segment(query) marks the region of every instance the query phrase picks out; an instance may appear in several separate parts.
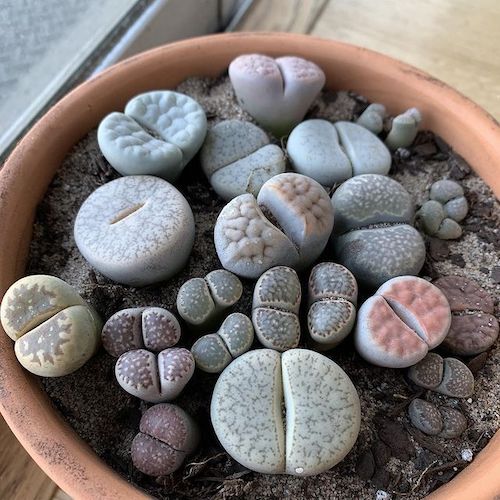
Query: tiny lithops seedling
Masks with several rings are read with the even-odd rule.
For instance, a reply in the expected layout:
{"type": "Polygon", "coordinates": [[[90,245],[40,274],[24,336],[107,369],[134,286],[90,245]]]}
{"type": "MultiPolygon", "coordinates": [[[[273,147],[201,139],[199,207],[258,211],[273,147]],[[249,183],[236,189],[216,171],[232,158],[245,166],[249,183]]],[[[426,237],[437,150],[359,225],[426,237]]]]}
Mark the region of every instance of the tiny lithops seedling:
{"type": "Polygon", "coordinates": [[[211,420],[218,439],[227,452],[237,461],[253,471],[271,474],[289,474],[299,476],[307,476],[322,473],[335,465],[345,457],[356,441],[360,426],[360,404],[356,390],[349,378],[337,364],[319,353],[301,349],[293,349],[281,354],[273,350],[261,349],[246,353],[231,363],[220,376],[215,386],[211,404],[211,420]]]}
{"type": "Polygon", "coordinates": [[[225,200],[229,200],[241,194],[250,193],[257,196],[263,184],[273,176],[285,171],[286,164],[284,155],[280,147],[271,144],[265,132],[250,122],[235,120],[228,120],[219,123],[209,130],[200,155],[202,169],[209,180],[216,193],[225,200]]]}
{"type": "Polygon", "coordinates": [[[252,278],[256,278],[269,268],[279,265],[301,268],[308,266],[320,255],[326,245],[333,226],[333,209],[327,194],[321,185],[312,179],[296,173],[284,173],[273,177],[263,185],[257,198],[249,194],[240,195],[229,202],[220,213],[215,224],[214,235],[216,250],[222,265],[227,269],[241,276],[252,278]]]}
{"type": "Polygon", "coordinates": [[[315,347],[319,350],[331,349],[340,343],[350,332],[354,325],[356,313],[356,306],[358,290],[355,278],[344,266],[330,262],[317,264],[312,270],[309,278],[308,287],[309,308],[307,320],[309,333],[315,347]]]}
{"type": "Polygon", "coordinates": [[[429,350],[440,344],[448,332],[451,320],[451,312],[446,298],[438,288],[425,280],[414,276],[400,276],[388,281],[378,289],[375,295],[366,300],[358,311],[358,319],[355,331],[355,344],[358,351],[366,360],[376,365],[393,368],[401,368],[411,366],[423,359],[429,350]]]}
{"type": "Polygon", "coordinates": [[[22,366],[34,374],[47,377],[63,376],[73,372],[82,366],[95,352],[99,344],[101,323],[97,314],[71,286],[59,278],[46,275],[31,275],[23,278],[14,283],[5,294],[0,307],[0,317],[2,326],[7,334],[15,341],[15,353],[22,366]]]}
{"type": "Polygon", "coordinates": [[[312,103],[323,87],[326,78],[321,68],[312,62],[298,57],[280,57],[276,59],[260,54],[247,54],[238,57],[232,61],[229,67],[229,76],[240,105],[262,125],[277,137],[287,134],[295,125],[301,121],[312,103]]]}
{"type": "Polygon", "coordinates": [[[408,412],[411,422],[416,428],[429,435],[437,435],[443,430],[443,422],[441,414],[435,405],[427,401],[417,398],[410,403],[408,408],[408,412]]]}
{"type": "Polygon", "coordinates": [[[110,355],[118,357],[125,352],[133,349],[144,348],[154,351],[161,351],[178,343],[181,333],[179,322],[169,310],[157,307],[143,307],[141,308],[130,308],[119,311],[111,316],[105,324],[101,334],[103,346],[110,355]]]}
{"type": "Polygon", "coordinates": [[[205,335],[196,341],[191,349],[197,367],[205,372],[214,373],[220,373],[232,360],[250,349],[254,338],[254,331],[252,323],[248,317],[241,313],[233,313],[226,318],[217,333],[205,335]]]}
{"type": "Polygon", "coordinates": [[[198,103],[186,95],[171,91],[153,91],[136,96],[126,104],[125,113],[114,112],[106,116],[101,122],[98,129],[98,143],[103,154],[112,166],[123,175],[154,175],[173,182],[200,148],[206,135],[207,125],[205,113],[198,103]]]}
{"type": "Polygon", "coordinates": [[[165,280],[180,271],[188,260],[194,241],[195,228],[193,215],[190,206],[182,194],[168,182],[153,176],[126,176],[112,181],[98,188],[83,203],[77,215],[74,228],[75,241],[81,253],[90,264],[107,277],[120,283],[135,286],[142,286],[165,280]]]}
{"type": "Polygon", "coordinates": [[[177,397],[193,375],[195,366],[194,358],[188,349],[172,347],[162,351],[157,355],[144,349],[137,349],[126,352],[119,357],[115,366],[115,373],[117,381],[126,392],[146,401],[154,403],[173,400],[177,397]]]}
{"type": "Polygon", "coordinates": [[[369,130],[374,134],[378,134],[382,132],[384,125],[384,119],[387,114],[385,106],[383,104],[375,103],[371,103],[359,117],[356,122],[357,124],[362,126],[369,130]]]}
{"type": "Polygon", "coordinates": [[[155,477],[164,476],[172,473],[180,467],[185,458],[195,450],[199,441],[199,431],[197,426],[190,416],[182,409],[172,404],[158,404],[146,410],[141,418],[139,432],[133,440],[131,448],[131,456],[134,466],[143,473],[155,477]]]}
{"type": "Polygon", "coordinates": [[[405,148],[411,145],[415,139],[422,119],[420,111],[416,108],[411,108],[396,117],[392,120],[391,128],[386,138],[385,143],[391,150],[395,150],[399,148],[405,148]]]}
{"type": "Polygon", "coordinates": [[[298,315],[301,298],[301,287],[297,274],[293,269],[283,266],[277,266],[264,272],[255,285],[252,309],[252,319],[257,337],[264,346],[281,351],[296,347],[300,339],[300,324],[298,315]]]}

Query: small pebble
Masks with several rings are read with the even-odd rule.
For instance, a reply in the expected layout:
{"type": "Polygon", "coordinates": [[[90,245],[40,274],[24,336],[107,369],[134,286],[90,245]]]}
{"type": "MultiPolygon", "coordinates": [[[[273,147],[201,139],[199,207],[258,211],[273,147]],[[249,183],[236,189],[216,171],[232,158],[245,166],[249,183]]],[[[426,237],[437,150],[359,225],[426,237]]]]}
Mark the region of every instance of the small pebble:
{"type": "Polygon", "coordinates": [[[391,495],[387,492],[383,490],[377,490],[376,493],[375,499],[378,500],[389,500],[391,499],[391,495]]]}
{"type": "Polygon", "coordinates": [[[416,428],[429,435],[437,435],[442,431],[443,423],[441,415],[437,407],[433,404],[427,401],[417,398],[410,403],[408,408],[408,412],[411,422],[416,428]]]}
{"type": "Polygon", "coordinates": [[[461,451],[461,459],[467,462],[471,462],[473,459],[473,453],[471,449],[467,448],[461,451]]]}

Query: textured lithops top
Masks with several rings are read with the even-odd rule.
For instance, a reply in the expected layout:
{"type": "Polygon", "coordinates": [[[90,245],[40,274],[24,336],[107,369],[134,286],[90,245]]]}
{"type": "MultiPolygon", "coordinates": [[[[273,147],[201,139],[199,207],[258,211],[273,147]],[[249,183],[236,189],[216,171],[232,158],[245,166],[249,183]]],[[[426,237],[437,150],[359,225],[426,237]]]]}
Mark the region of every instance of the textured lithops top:
{"type": "Polygon", "coordinates": [[[383,121],[387,114],[385,106],[382,104],[377,103],[373,103],[369,105],[359,117],[356,122],[359,125],[363,126],[375,134],[381,133],[383,129],[383,121]]]}
{"type": "Polygon", "coordinates": [[[356,389],[343,370],[331,360],[315,352],[299,349],[293,349],[281,355],[275,351],[264,349],[248,352],[231,363],[220,376],[214,390],[211,406],[211,418],[214,429],[222,445],[232,457],[246,467],[260,473],[285,473],[300,476],[319,474],[332,467],[345,457],[356,441],[360,424],[360,404],[356,389]]]}
{"type": "Polygon", "coordinates": [[[343,298],[356,305],[358,293],[358,288],[356,280],[350,271],[343,266],[332,262],[324,262],[317,265],[313,268],[309,277],[308,286],[308,291],[309,305],[322,299],[335,298],[343,298]]]}
{"type": "Polygon", "coordinates": [[[186,164],[191,160],[203,143],[207,128],[206,116],[200,105],[190,97],[173,91],[153,91],[136,96],[127,103],[124,113],[113,112],[104,118],[98,127],[98,140],[102,153],[113,167],[123,175],[137,175],[141,174],[156,175],[172,182],[177,178],[186,164]]]}
{"type": "Polygon", "coordinates": [[[80,251],[89,263],[104,275],[118,282],[135,286],[141,286],[164,280],[172,276],[182,269],[188,259],[193,245],[195,228],[193,215],[190,207],[183,195],[169,183],[156,177],[148,176],[126,176],[112,181],[98,188],[83,203],[77,215],[74,228],[75,241],[80,251]]]}

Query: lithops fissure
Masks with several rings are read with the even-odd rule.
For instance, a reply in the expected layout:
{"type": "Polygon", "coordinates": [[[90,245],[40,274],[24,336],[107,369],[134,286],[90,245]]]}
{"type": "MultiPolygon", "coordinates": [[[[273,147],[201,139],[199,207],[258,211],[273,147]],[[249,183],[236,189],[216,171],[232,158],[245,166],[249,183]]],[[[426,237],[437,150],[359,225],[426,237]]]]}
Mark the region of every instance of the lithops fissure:
{"type": "Polygon", "coordinates": [[[214,235],[216,250],[222,264],[226,269],[244,277],[257,278],[265,271],[273,266],[282,265],[301,269],[309,265],[319,256],[325,247],[333,227],[333,210],[327,194],[323,187],[311,178],[295,173],[284,173],[273,177],[263,185],[257,198],[249,194],[240,195],[229,202],[220,213],[215,224],[214,235]]]}
{"type": "Polygon", "coordinates": [[[284,266],[276,266],[264,272],[255,285],[253,298],[252,313],[252,319],[256,335],[260,342],[266,347],[282,351],[296,347],[300,339],[300,322],[298,316],[301,298],[301,286],[296,272],[291,268],[284,266]]]}
{"type": "Polygon", "coordinates": [[[402,276],[391,279],[379,288],[375,294],[363,303],[358,312],[358,319],[355,330],[355,345],[359,353],[368,361],[376,365],[392,368],[401,368],[411,366],[423,359],[429,350],[434,348],[442,342],[448,331],[451,320],[451,311],[445,296],[438,288],[425,280],[414,276],[402,276]]]}
{"type": "Polygon", "coordinates": [[[286,166],[285,157],[280,147],[271,144],[265,132],[252,123],[238,120],[227,120],[217,124],[209,130],[200,155],[201,165],[204,172],[217,194],[227,201],[241,194],[250,193],[257,196],[263,184],[273,176],[284,172],[286,166]]]}
{"type": "Polygon", "coordinates": [[[326,262],[316,265],[311,272],[308,284],[308,293],[309,307],[307,320],[308,328],[314,347],[318,350],[326,350],[335,347],[348,335],[354,326],[356,314],[356,306],[358,290],[356,281],[352,273],[343,266],[330,262],[326,262]]]}
{"type": "Polygon", "coordinates": [[[396,117],[392,120],[391,128],[385,140],[386,145],[392,150],[395,150],[399,148],[406,148],[412,144],[417,135],[422,118],[420,111],[416,108],[411,108],[396,117]]]}
{"type": "Polygon", "coordinates": [[[332,467],[344,458],[356,441],[360,426],[360,403],[355,387],[342,369],[331,360],[316,352],[300,349],[293,349],[281,354],[273,350],[263,349],[249,352],[236,359],[223,372],[216,383],[211,404],[211,420],[218,438],[225,450],[237,461],[251,470],[262,473],[307,476],[321,473],[332,467]]]}
{"type": "Polygon", "coordinates": [[[285,135],[298,123],[302,120],[313,101],[322,89],[325,82],[325,76],[322,70],[315,63],[298,57],[287,56],[274,59],[260,54],[246,54],[238,57],[232,61],[229,67],[229,76],[240,105],[264,127],[278,137],[285,135]]]}
{"type": "Polygon", "coordinates": [[[421,269],[425,260],[425,244],[419,232],[413,227],[414,205],[410,195],[400,183],[386,176],[374,174],[356,176],[344,182],[333,194],[331,200],[335,215],[335,225],[331,241],[336,260],[349,269],[360,283],[373,288],[396,276],[409,275],[416,275],[421,269]]]}
{"type": "Polygon", "coordinates": [[[154,175],[173,182],[200,148],[206,135],[207,125],[205,113],[198,103],[186,95],[171,91],[153,91],[136,96],[127,103],[124,113],[114,112],[106,116],[100,123],[97,136],[100,149],[105,157],[114,168],[123,175],[154,175]]]}

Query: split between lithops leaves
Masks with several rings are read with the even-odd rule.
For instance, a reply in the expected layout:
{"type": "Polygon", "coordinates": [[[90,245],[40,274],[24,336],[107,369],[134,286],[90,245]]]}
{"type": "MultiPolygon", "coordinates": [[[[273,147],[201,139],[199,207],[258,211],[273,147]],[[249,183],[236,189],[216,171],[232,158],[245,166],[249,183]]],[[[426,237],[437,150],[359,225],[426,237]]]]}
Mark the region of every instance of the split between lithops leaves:
{"type": "Polygon", "coordinates": [[[391,150],[395,150],[399,148],[405,148],[411,145],[415,139],[422,119],[420,111],[416,108],[411,108],[396,117],[392,121],[391,128],[386,138],[385,143],[391,150]]]}

